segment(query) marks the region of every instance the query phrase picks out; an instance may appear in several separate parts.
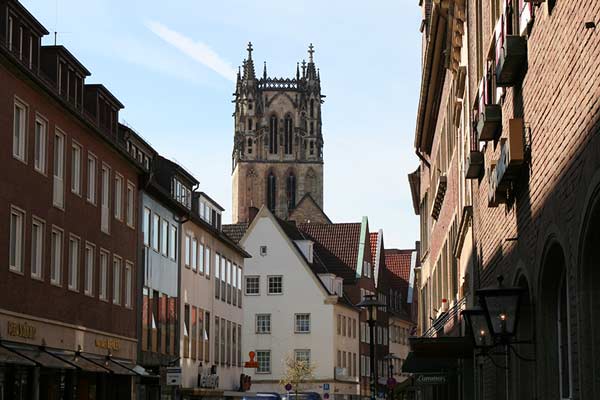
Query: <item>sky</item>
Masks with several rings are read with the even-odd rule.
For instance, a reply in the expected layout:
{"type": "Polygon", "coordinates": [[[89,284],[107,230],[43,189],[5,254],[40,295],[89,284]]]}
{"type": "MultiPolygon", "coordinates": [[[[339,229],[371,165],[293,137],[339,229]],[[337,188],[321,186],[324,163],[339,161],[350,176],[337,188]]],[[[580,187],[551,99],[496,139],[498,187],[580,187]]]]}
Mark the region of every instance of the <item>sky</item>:
{"type": "MultiPolygon", "coordinates": [[[[231,221],[231,158],[233,141],[232,94],[235,90],[235,72],[246,56],[247,42],[253,42],[253,57],[259,75],[265,60],[270,77],[294,77],[297,62],[306,59],[309,42],[315,45],[315,63],[320,70],[322,91],[326,96],[323,107],[324,167],[324,210],[334,222],[358,222],[367,215],[371,232],[383,228],[385,247],[413,248],[419,235],[418,219],[413,210],[407,177],[418,165],[413,144],[420,80],[421,38],[419,30],[422,14],[416,0],[377,0],[373,1],[343,0],[227,0],[221,1],[189,0],[20,0],[50,32],[57,32],[57,43],[66,46],[92,73],[85,83],[102,83],[125,105],[119,119],[135,129],[164,156],[177,161],[200,181],[200,190],[205,191],[226,209],[223,222],[231,221]]],[[[54,33],[44,39],[43,44],[54,44],[54,33]]]]}

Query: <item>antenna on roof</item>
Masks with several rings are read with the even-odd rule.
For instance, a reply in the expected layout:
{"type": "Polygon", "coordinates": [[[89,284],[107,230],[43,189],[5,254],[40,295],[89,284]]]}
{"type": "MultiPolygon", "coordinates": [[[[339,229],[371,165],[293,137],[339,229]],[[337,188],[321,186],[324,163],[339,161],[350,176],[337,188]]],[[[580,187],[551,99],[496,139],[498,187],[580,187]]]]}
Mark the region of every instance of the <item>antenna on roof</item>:
{"type": "Polygon", "coordinates": [[[59,0],[56,0],[55,3],[55,22],[53,34],[54,34],[54,46],[58,45],[57,44],[57,37],[58,33],[64,34],[69,32],[58,31],[58,25],[59,5],[59,0]]]}

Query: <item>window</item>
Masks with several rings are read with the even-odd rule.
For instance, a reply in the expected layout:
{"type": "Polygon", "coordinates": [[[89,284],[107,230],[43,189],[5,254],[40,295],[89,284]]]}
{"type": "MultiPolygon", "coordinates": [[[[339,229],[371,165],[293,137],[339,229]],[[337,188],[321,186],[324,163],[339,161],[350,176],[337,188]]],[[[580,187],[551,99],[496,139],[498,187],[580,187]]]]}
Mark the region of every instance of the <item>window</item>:
{"type": "Polygon", "coordinates": [[[80,145],[73,143],[72,147],[71,162],[71,191],[77,195],[81,195],[81,171],[82,153],[82,149],[80,145]]]}
{"type": "Polygon", "coordinates": [[[277,128],[278,122],[277,118],[274,114],[270,119],[270,128],[269,133],[270,131],[269,140],[269,153],[272,154],[277,154],[278,144],[278,126],[277,128]]]}
{"type": "Polygon", "coordinates": [[[95,156],[88,154],[87,171],[87,199],[91,204],[96,204],[96,167],[97,161],[95,156]]]}
{"type": "Polygon", "coordinates": [[[62,260],[63,238],[63,232],[55,227],[52,231],[51,238],[51,283],[57,285],[61,285],[62,260]]]}
{"type": "Polygon", "coordinates": [[[198,254],[198,267],[199,271],[201,274],[204,273],[204,245],[201,243],[198,244],[199,249],[198,254]]]}
{"type": "Polygon", "coordinates": [[[42,279],[42,271],[43,265],[42,261],[44,258],[43,250],[44,248],[44,222],[34,217],[32,222],[31,243],[31,275],[33,278],[42,279]]]}
{"type": "Polygon", "coordinates": [[[205,249],[205,263],[206,261],[205,267],[206,277],[209,278],[210,276],[210,263],[211,257],[210,252],[211,254],[210,248],[207,246],[205,249]]]}
{"type": "MultiPolygon", "coordinates": [[[[252,145],[253,143],[251,138],[248,138],[247,141],[247,152],[248,154],[252,154],[252,145]]],[[[251,124],[251,119],[250,122],[251,124]]]]}
{"type": "Polygon", "coordinates": [[[310,365],[310,350],[308,349],[303,349],[301,350],[294,350],[294,353],[295,361],[305,363],[306,365],[310,365]]]}
{"type": "Polygon", "coordinates": [[[80,249],[80,241],[77,237],[71,236],[69,240],[69,255],[68,288],[77,291],[78,289],[78,276],[80,249]]]}
{"type": "Polygon", "coordinates": [[[220,348],[220,359],[221,365],[225,365],[226,355],[226,320],[223,318],[221,318],[221,323],[220,330],[221,334],[220,343],[221,347],[220,348]]]}
{"type": "Polygon", "coordinates": [[[8,18],[8,46],[9,50],[12,50],[13,48],[13,19],[10,15],[8,18]]]}
{"type": "Polygon", "coordinates": [[[113,261],[113,304],[121,305],[121,258],[115,257],[113,261]]]}
{"type": "Polygon", "coordinates": [[[337,334],[340,335],[341,335],[341,316],[339,313],[337,316],[337,334]]]}
{"type": "Polygon", "coordinates": [[[256,333],[259,334],[267,334],[271,333],[271,315],[269,314],[256,314],[256,333]]]}
{"type": "Polygon", "coordinates": [[[101,230],[105,233],[109,234],[109,202],[110,194],[109,190],[110,174],[110,168],[106,165],[102,165],[101,180],[102,187],[101,200],[101,230]]]}
{"type": "Polygon", "coordinates": [[[314,118],[314,99],[310,99],[310,117],[313,118],[314,118]]]}
{"type": "Polygon", "coordinates": [[[217,253],[215,253],[215,298],[220,298],[220,255],[217,253]]]}
{"type": "Polygon", "coordinates": [[[291,116],[287,115],[285,119],[284,126],[284,153],[288,155],[292,154],[293,152],[293,122],[291,116]]]}
{"type": "Polygon", "coordinates": [[[344,316],[342,316],[342,336],[346,336],[347,332],[346,331],[346,317],[344,316]]]}
{"type": "Polygon", "coordinates": [[[206,311],[208,312],[205,312],[205,320],[204,318],[205,326],[205,331],[204,329],[205,335],[204,337],[205,341],[205,356],[204,361],[209,362],[210,360],[210,323],[211,319],[210,316],[210,312],[206,311]]]}
{"type": "Polygon", "coordinates": [[[309,333],[310,331],[310,314],[306,313],[304,314],[295,314],[295,333],[309,333]]]}
{"type": "Polygon", "coordinates": [[[24,261],[23,252],[25,229],[24,230],[25,217],[25,213],[22,211],[15,208],[11,208],[10,227],[10,261],[9,265],[11,270],[16,272],[23,273],[24,267],[23,265],[24,261]]]}
{"type": "Polygon", "coordinates": [[[268,293],[269,295],[276,294],[281,294],[283,293],[282,282],[282,276],[269,276],[268,279],[268,293]]]}
{"type": "Polygon", "coordinates": [[[267,246],[260,246],[260,255],[262,256],[266,256],[267,254],[267,246]]]}
{"type": "Polygon", "coordinates": [[[267,181],[267,205],[270,211],[274,213],[276,206],[276,178],[272,171],[271,171],[268,176],[267,181]]]}
{"type": "Polygon", "coordinates": [[[126,217],[127,225],[133,228],[135,221],[134,214],[136,209],[135,200],[135,187],[132,183],[128,182],[127,186],[126,209],[126,213],[127,213],[126,217]]]}
{"type": "Polygon", "coordinates": [[[216,315],[214,318],[215,325],[214,334],[215,339],[214,344],[214,364],[217,364],[219,361],[220,339],[220,318],[216,315]]]}
{"type": "Polygon", "coordinates": [[[152,231],[152,245],[153,249],[157,252],[159,252],[159,245],[160,223],[160,216],[154,212],[153,216],[152,231]]]}
{"type": "Polygon", "coordinates": [[[130,308],[131,308],[132,304],[132,274],[133,264],[129,262],[126,262],[125,271],[125,279],[124,283],[125,285],[125,307],[130,308]]]}
{"type": "Polygon", "coordinates": [[[53,172],[53,205],[62,209],[64,206],[64,168],[65,136],[57,130],[54,139],[54,149],[53,172]]]}
{"type": "Polygon", "coordinates": [[[172,194],[176,201],[182,204],[187,208],[191,208],[191,190],[177,179],[174,177],[172,184],[172,194]]]}
{"type": "Polygon", "coordinates": [[[27,107],[23,104],[16,101],[14,107],[14,115],[13,138],[13,156],[19,160],[26,162],[26,140],[27,118],[27,107]]]}
{"type": "Polygon", "coordinates": [[[47,132],[47,122],[38,116],[35,121],[34,156],[34,169],[42,174],[46,174],[46,154],[47,132]]]}
{"type": "Polygon", "coordinates": [[[84,292],[86,295],[93,296],[93,284],[94,272],[95,250],[92,244],[86,244],[84,257],[85,267],[84,288],[84,292]]]}
{"type": "Polygon", "coordinates": [[[104,251],[100,251],[100,261],[99,290],[99,298],[102,300],[107,300],[107,296],[108,290],[107,286],[108,284],[108,272],[109,254],[104,251]]]}
{"type": "Polygon", "coordinates": [[[197,250],[198,252],[197,245],[197,239],[193,238],[191,242],[191,267],[193,271],[197,271],[197,250]]]}
{"type": "Polygon", "coordinates": [[[185,240],[185,266],[188,266],[188,268],[191,264],[190,250],[191,246],[191,237],[188,235],[186,235],[185,240]]]}
{"type": "Polygon", "coordinates": [[[162,219],[162,226],[160,243],[161,247],[161,252],[164,256],[168,256],[169,238],[168,239],[169,231],[169,223],[166,219],[162,219]]]}
{"type": "Polygon", "coordinates": [[[288,210],[291,210],[295,208],[296,204],[296,180],[295,175],[292,173],[287,177],[286,182],[286,190],[287,204],[288,210]]]}
{"type": "Polygon", "coordinates": [[[177,256],[176,252],[177,234],[177,227],[173,225],[170,226],[169,245],[169,255],[171,259],[176,260],[177,256]]]}
{"type": "Polygon", "coordinates": [[[190,354],[190,338],[189,340],[190,334],[190,305],[186,304],[184,306],[184,324],[183,329],[184,327],[183,336],[184,336],[183,353],[184,358],[189,358],[190,354]]]}
{"type": "Polygon", "coordinates": [[[144,245],[146,246],[150,246],[151,234],[150,230],[151,216],[151,211],[148,207],[144,207],[143,216],[143,225],[142,227],[143,231],[144,245]]]}
{"type": "Polygon", "coordinates": [[[270,350],[257,350],[256,353],[258,365],[258,369],[257,367],[256,372],[257,373],[269,374],[271,371],[271,354],[270,350]]]}
{"type": "Polygon", "coordinates": [[[114,204],[114,215],[116,219],[122,221],[123,219],[123,177],[115,172],[115,182],[114,197],[115,195],[114,204]]]}

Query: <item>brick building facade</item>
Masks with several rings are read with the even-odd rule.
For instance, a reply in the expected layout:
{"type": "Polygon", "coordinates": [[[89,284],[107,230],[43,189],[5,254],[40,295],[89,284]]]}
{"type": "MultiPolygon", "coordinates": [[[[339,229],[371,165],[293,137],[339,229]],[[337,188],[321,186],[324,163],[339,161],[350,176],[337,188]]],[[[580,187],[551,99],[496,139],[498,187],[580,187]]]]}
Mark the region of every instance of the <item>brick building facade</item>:
{"type": "Polygon", "coordinates": [[[513,345],[517,355],[495,357],[491,359],[475,355],[474,362],[463,355],[456,361],[464,381],[426,392],[429,398],[521,399],[544,398],[596,399],[600,394],[598,328],[600,277],[593,265],[597,263],[598,205],[600,174],[598,131],[600,69],[592,62],[600,56],[600,41],[594,28],[600,9],[596,2],[541,1],[423,1],[424,65],[415,147],[421,158],[417,184],[411,179],[413,197],[421,218],[422,266],[420,274],[419,302],[423,305],[418,333],[425,336],[468,336],[459,316],[460,309],[476,306],[475,289],[496,285],[496,276],[503,275],[505,285],[524,288],[516,339],[531,342],[513,345]],[[444,254],[445,236],[451,237],[447,269],[437,270],[438,254],[444,254]],[[450,132],[445,147],[441,139],[450,132]]]}

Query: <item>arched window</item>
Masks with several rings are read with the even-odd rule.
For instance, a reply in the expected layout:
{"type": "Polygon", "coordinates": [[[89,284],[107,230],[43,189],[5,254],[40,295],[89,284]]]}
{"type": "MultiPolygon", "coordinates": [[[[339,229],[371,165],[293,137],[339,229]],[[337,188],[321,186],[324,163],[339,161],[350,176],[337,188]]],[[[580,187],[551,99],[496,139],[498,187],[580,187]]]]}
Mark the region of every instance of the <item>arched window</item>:
{"type": "Polygon", "coordinates": [[[285,117],[284,130],[285,130],[284,137],[284,142],[285,154],[292,154],[293,143],[291,142],[293,141],[292,134],[293,129],[292,128],[293,126],[292,119],[289,115],[285,117]]]}
{"type": "Polygon", "coordinates": [[[296,178],[294,174],[290,173],[287,178],[286,181],[286,190],[287,204],[288,210],[291,210],[295,208],[296,202],[296,178]]]}
{"type": "Polygon", "coordinates": [[[252,130],[253,128],[253,121],[250,117],[248,120],[248,130],[252,130]]]}
{"type": "Polygon", "coordinates": [[[274,212],[276,207],[276,178],[272,171],[271,171],[268,176],[267,181],[267,205],[270,211],[274,212]]]}
{"type": "Polygon", "coordinates": [[[253,139],[249,138],[247,140],[247,152],[248,154],[252,154],[252,140],[253,139]]]}
{"type": "Polygon", "coordinates": [[[277,154],[278,142],[277,138],[278,136],[278,131],[277,127],[278,123],[277,118],[274,114],[270,119],[270,125],[269,148],[269,152],[272,154],[277,154]]]}
{"type": "Polygon", "coordinates": [[[561,398],[567,399],[571,397],[571,375],[569,358],[570,360],[569,329],[567,287],[565,275],[564,273],[559,284],[557,311],[557,331],[558,343],[560,384],[561,398]]]}
{"type": "Polygon", "coordinates": [[[314,155],[314,141],[311,140],[310,143],[310,155],[314,155]]]}
{"type": "Polygon", "coordinates": [[[313,118],[314,118],[314,99],[311,99],[310,102],[310,117],[313,118]]]}

